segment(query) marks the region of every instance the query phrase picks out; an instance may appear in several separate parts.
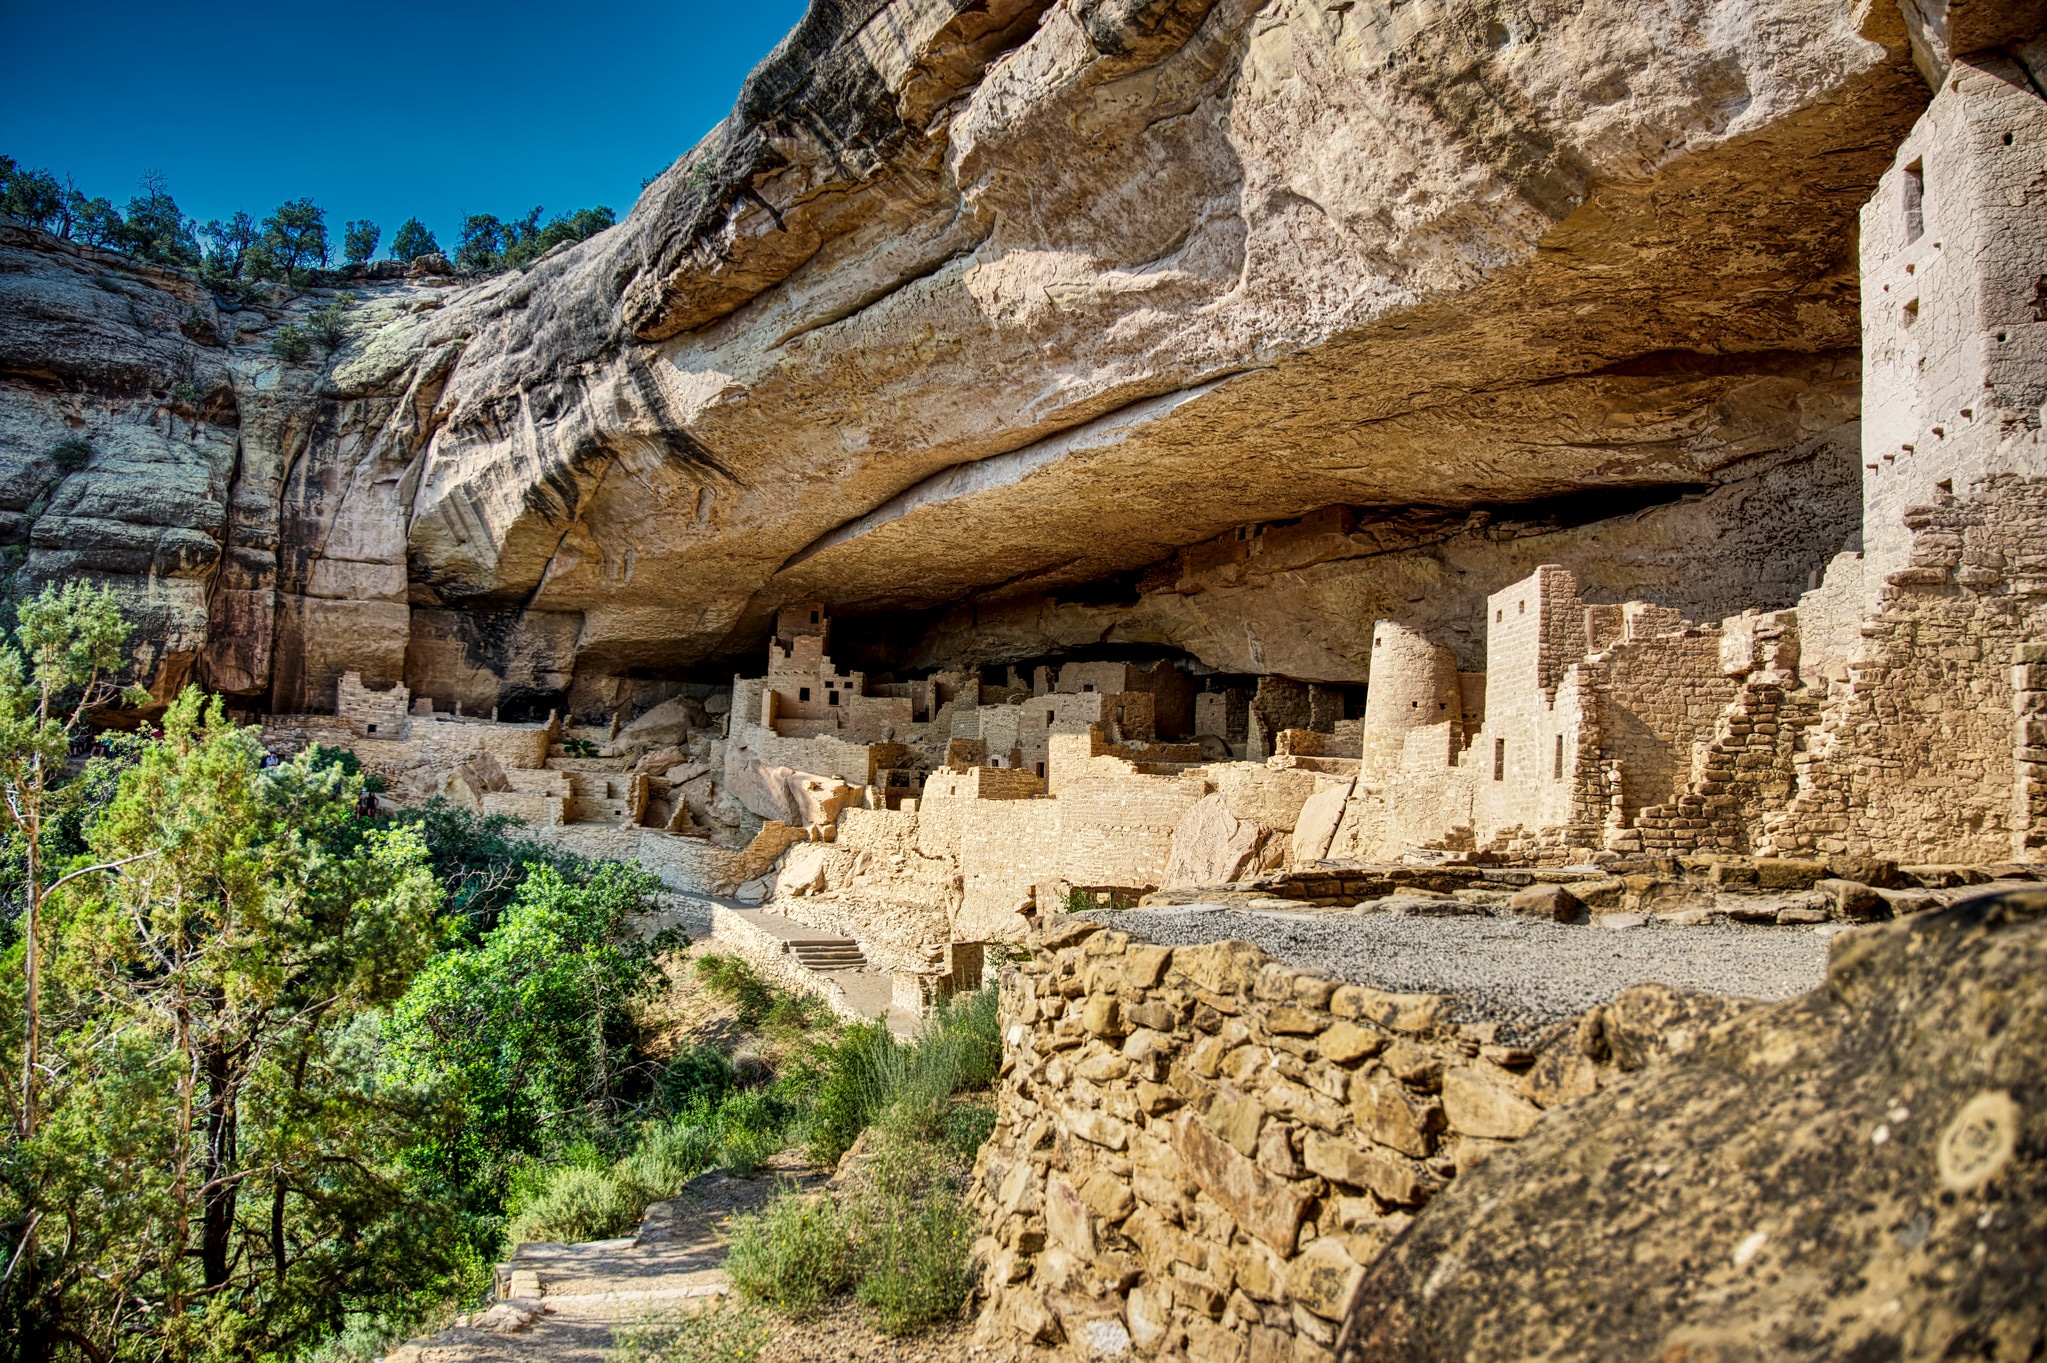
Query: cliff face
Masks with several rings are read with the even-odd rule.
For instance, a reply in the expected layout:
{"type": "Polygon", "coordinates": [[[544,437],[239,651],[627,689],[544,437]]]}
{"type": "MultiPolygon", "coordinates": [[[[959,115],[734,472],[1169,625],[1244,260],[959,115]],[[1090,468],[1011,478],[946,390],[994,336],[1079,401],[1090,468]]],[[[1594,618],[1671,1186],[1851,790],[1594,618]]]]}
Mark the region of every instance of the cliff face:
{"type": "Polygon", "coordinates": [[[365,284],[350,340],[324,364],[284,364],[266,342],[301,302],[230,312],[182,279],[0,227],[0,504],[36,578],[86,570],[125,584],[145,624],[160,689],[191,675],[283,710],[327,707],[344,668],[468,706],[609,712],[661,676],[753,649],[778,605],[820,599],[843,618],[890,611],[895,662],[1001,661],[1110,639],[1176,646],[1215,667],[1362,681],[1374,615],[1462,622],[1500,575],[1563,559],[1596,591],[1659,599],[1701,615],[1788,603],[1859,529],[1857,304],[1851,220],[1927,97],[1909,30],[1889,4],[1753,0],[1649,8],[1613,0],[1406,4],[867,1],[817,5],[749,80],[731,118],[652,185],[623,224],[517,273],[474,284],[426,280],[365,284]],[[1290,560],[1233,548],[1252,526],[1301,518],[1290,560]],[[92,462],[64,476],[53,449],[82,434],[92,462]]]}

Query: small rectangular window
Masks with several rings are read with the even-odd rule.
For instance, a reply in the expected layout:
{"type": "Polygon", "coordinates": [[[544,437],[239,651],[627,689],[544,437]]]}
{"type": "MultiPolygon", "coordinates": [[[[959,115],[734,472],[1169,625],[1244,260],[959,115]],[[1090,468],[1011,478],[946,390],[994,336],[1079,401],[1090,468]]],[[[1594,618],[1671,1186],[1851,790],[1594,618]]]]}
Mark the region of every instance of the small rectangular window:
{"type": "Polygon", "coordinates": [[[799,690],[799,702],[809,702],[811,699],[811,689],[807,687],[801,687],[799,690]]]}
{"type": "Polygon", "coordinates": [[[816,625],[820,620],[820,613],[816,611],[809,612],[809,622],[816,625]]]}
{"type": "Polygon", "coordinates": [[[1905,239],[1908,244],[1917,240],[1924,234],[1924,179],[1923,160],[1916,160],[1905,168],[1902,186],[1905,234],[1905,239]]]}
{"type": "Polygon", "coordinates": [[[1564,772],[1564,735],[1558,734],[1555,739],[1554,772],[1553,779],[1562,779],[1564,772]]]}
{"type": "Polygon", "coordinates": [[[365,730],[369,733],[373,733],[377,732],[378,728],[377,724],[373,723],[368,723],[365,730]]]}
{"type": "Polygon", "coordinates": [[[1493,781],[1504,781],[1506,744],[1504,738],[1495,739],[1493,781]]]}
{"type": "Polygon", "coordinates": [[[835,690],[828,692],[828,704],[832,706],[838,706],[840,699],[839,693],[835,690]]]}
{"type": "Polygon", "coordinates": [[[1035,766],[1036,775],[1042,778],[1045,774],[1045,762],[1037,762],[1035,766]]]}

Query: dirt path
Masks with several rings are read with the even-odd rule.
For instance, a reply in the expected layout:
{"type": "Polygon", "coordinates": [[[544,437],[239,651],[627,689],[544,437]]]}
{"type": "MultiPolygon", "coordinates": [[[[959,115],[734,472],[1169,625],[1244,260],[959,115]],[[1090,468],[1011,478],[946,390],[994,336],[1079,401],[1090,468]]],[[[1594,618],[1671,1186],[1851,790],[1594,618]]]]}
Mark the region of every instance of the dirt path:
{"type": "Polygon", "coordinates": [[[387,1356],[386,1363],[497,1363],[501,1360],[602,1363],[613,1347],[613,1327],[675,1310],[726,1293],[724,1221],[733,1214],[758,1209],[783,1183],[818,1183],[822,1176],[806,1169],[763,1168],[758,1177],[741,1179],[714,1172],[693,1180],[679,1197],[650,1207],[634,1237],[570,1245],[535,1243],[520,1245],[509,1262],[499,1267],[501,1301],[434,1335],[410,1341],[387,1356]]]}
{"type": "MultiPolygon", "coordinates": [[[[650,1207],[634,1237],[572,1245],[525,1243],[499,1271],[501,1301],[433,1335],[409,1341],[387,1355],[383,1363],[604,1363],[615,1346],[614,1329],[695,1309],[730,1291],[722,1266],[727,1248],[724,1222],[733,1215],[753,1211],[789,1182],[816,1187],[826,1176],[786,1155],[750,1178],[733,1178],[717,1171],[693,1180],[679,1197],[650,1207]]],[[[773,1334],[760,1356],[760,1363],[994,1363],[971,1344],[972,1323],[951,1324],[908,1339],[893,1339],[874,1330],[857,1307],[845,1302],[803,1322],[774,1320],[773,1334]]]]}

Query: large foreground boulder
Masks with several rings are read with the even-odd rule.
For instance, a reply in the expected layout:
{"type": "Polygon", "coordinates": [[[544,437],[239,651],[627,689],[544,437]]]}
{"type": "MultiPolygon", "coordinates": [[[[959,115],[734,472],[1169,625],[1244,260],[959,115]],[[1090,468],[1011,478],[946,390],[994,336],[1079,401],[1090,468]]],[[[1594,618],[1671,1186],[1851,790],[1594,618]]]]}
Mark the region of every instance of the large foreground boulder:
{"type": "Polygon", "coordinates": [[[1455,1181],[1368,1277],[1346,1328],[1347,1360],[1764,1360],[2037,1359],[2047,1354],[2047,891],[1980,898],[1941,914],[1848,933],[1837,940],[1824,989],[1720,1023],[1687,1055],[1629,1074],[1582,1103],[1553,1112],[1531,1135],[1455,1181]]]}

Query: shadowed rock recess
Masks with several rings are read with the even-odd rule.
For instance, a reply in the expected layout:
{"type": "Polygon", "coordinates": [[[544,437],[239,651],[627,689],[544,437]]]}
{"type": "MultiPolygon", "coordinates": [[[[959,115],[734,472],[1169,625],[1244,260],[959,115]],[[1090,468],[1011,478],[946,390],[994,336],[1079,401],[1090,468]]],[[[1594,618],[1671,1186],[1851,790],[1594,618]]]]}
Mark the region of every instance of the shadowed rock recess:
{"type": "Polygon", "coordinates": [[[115,584],[139,628],[141,677],[161,703],[188,681],[225,693],[274,750],[348,746],[400,806],[441,797],[588,856],[638,860],[665,883],[668,915],[778,983],[899,1031],[960,990],[1000,987],[1005,1041],[998,1124],[976,1168],[979,1340],[1002,1356],[1289,1363],[1408,1359],[2029,1359],[2045,1355],[2041,882],[2047,869],[2047,0],[816,0],[717,127],[607,231],[492,278],[360,268],[332,287],[231,302],[190,278],[0,220],[0,546],[17,588],[76,576],[115,584]],[[324,356],[280,359],[280,328],[337,306],[348,335],[324,356]]]}

